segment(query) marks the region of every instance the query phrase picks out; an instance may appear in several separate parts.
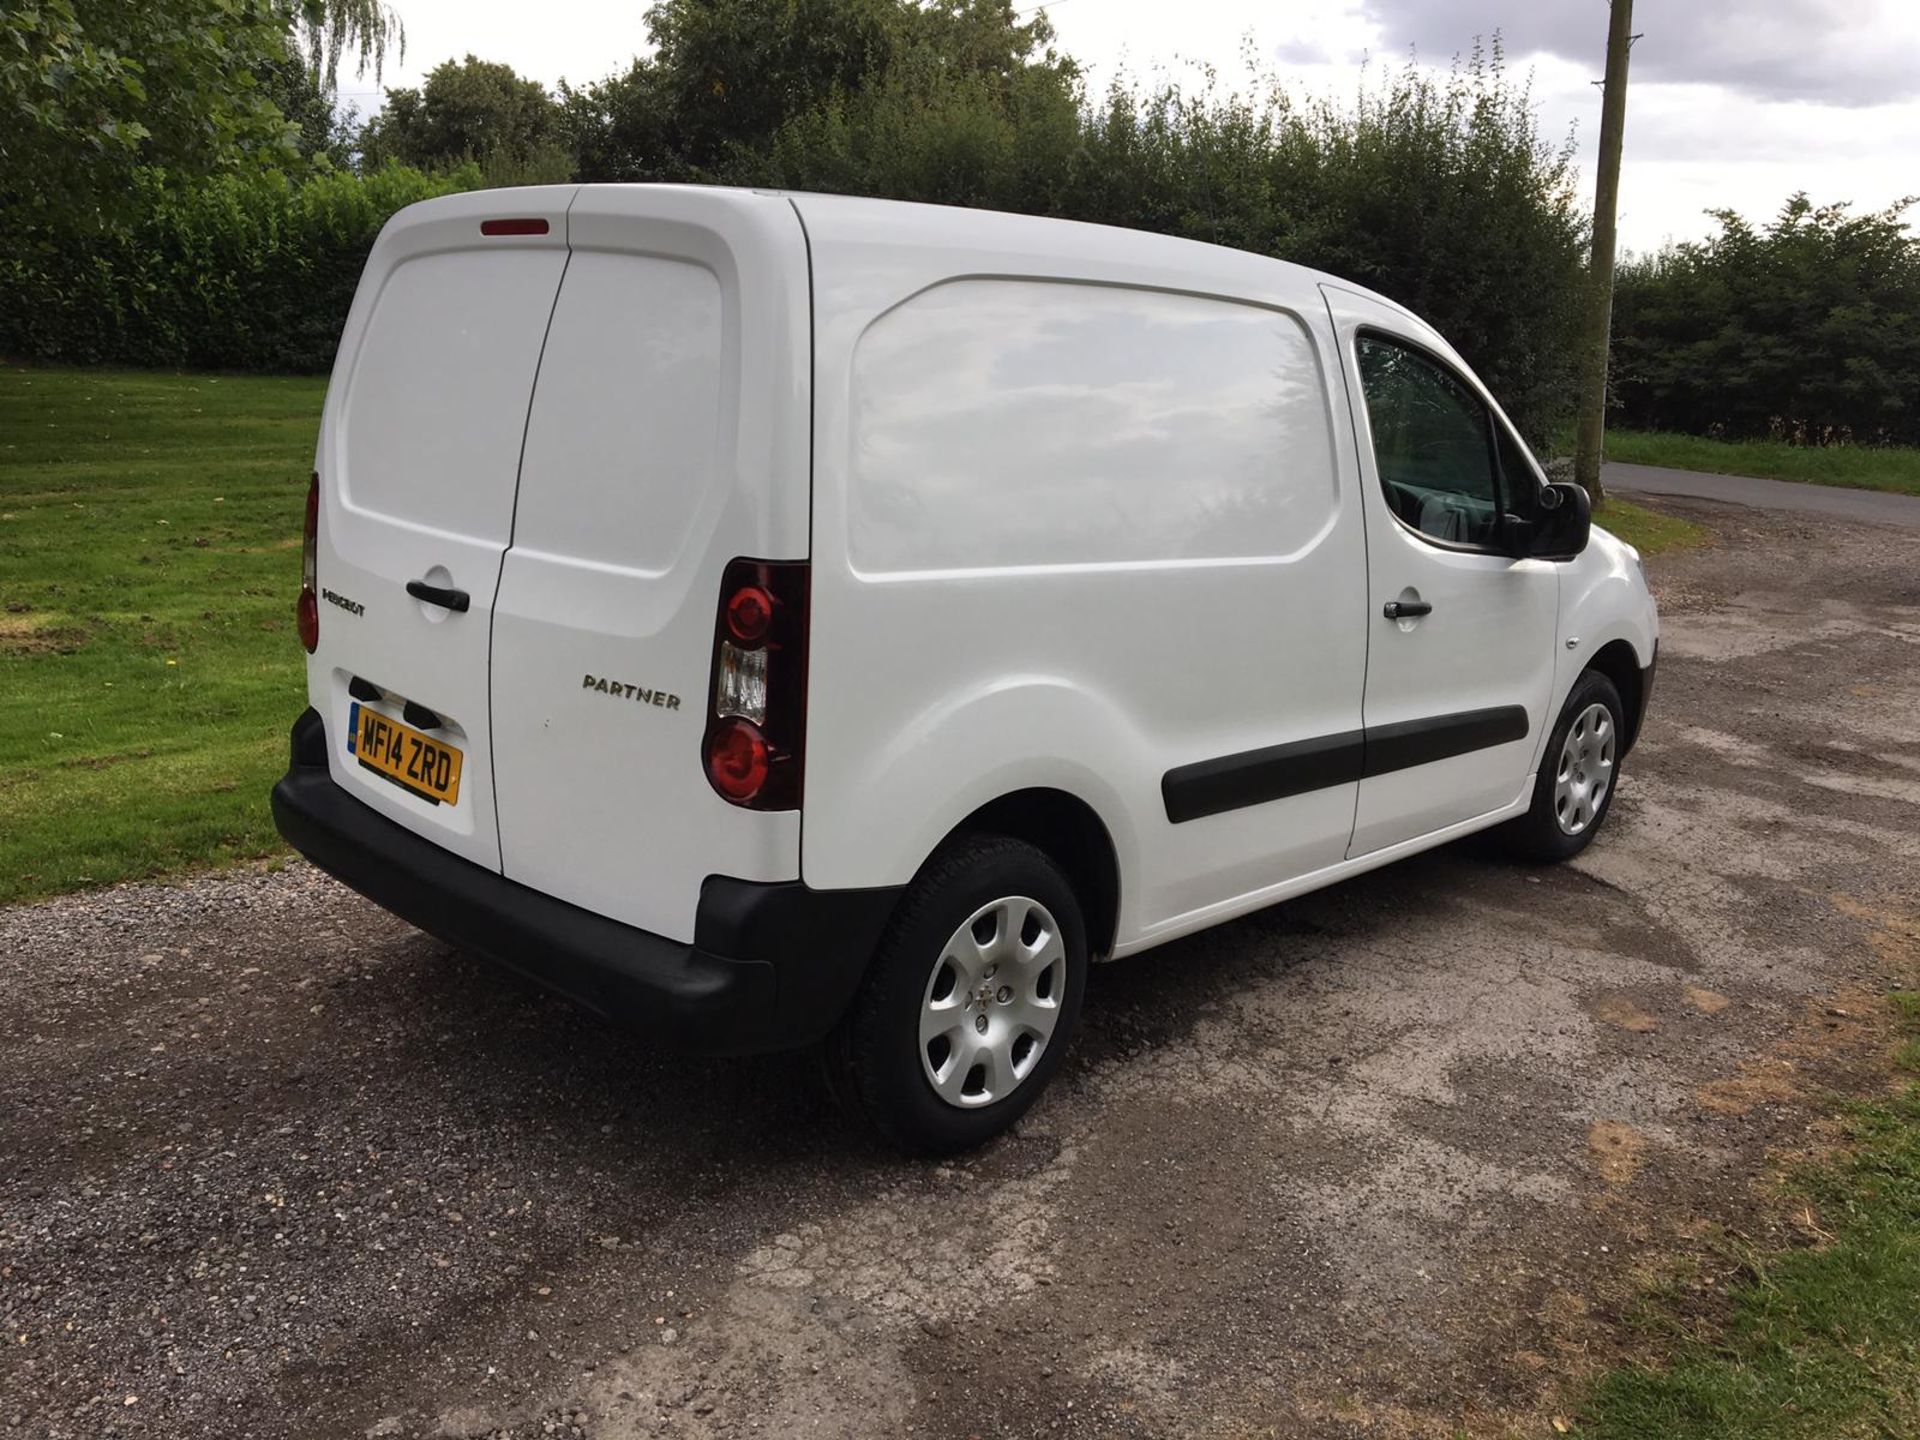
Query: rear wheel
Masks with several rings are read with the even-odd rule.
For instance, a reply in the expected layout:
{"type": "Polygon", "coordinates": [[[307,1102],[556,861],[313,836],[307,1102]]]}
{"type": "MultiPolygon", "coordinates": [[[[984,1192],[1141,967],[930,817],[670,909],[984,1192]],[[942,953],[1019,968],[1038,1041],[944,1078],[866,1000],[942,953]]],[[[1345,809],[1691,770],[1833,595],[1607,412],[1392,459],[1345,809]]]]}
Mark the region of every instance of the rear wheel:
{"type": "Polygon", "coordinates": [[[1577,679],[1545,748],[1528,813],[1505,826],[1504,837],[1521,858],[1550,862],[1568,859],[1588,846],[1606,818],[1615,793],[1624,732],[1624,708],[1614,683],[1598,671],[1588,670],[1577,679]]]}
{"type": "Polygon", "coordinates": [[[1031,1105],[1058,1067],[1077,1022],[1087,967],[1086,929],[1077,898],[1063,874],[1043,852],[1015,838],[966,836],[938,851],[904,895],[858,994],[829,1049],[837,1087],[895,1146],[919,1154],[949,1153],[975,1146],[1010,1127],[1031,1105]]]}

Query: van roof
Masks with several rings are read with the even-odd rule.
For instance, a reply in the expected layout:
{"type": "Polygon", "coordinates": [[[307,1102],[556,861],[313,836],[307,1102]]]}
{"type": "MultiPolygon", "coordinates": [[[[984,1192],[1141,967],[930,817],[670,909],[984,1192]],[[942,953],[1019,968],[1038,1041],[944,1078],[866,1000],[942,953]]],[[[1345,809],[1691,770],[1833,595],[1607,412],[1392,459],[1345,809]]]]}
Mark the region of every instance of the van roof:
{"type": "Polygon", "coordinates": [[[974,264],[991,269],[992,255],[1089,259],[1136,265],[1144,269],[1182,272],[1195,282],[1218,284],[1224,290],[1294,290],[1332,283],[1385,305],[1425,332],[1431,328],[1399,302],[1347,279],[1287,261],[1226,246],[1116,226],[967,207],[869,198],[799,190],[675,184],[625,183],[614,185],[580,184],[578,192],[607,189],[668,191],[737,199],[748,196],[791,203],[800,214],[814,247],[850,235],[900,248],[917,247],[972,254],[974,264]]]}
{"type": "MultiPolygon", "coordinates": [[[[837,222],[900,246],[919,244],[949,250],[1057,254],[1067,250],[1082,256],[1186,271],[1196,279],[1215,279],[1231,290],[1252,281],[1266,288],[1329,283],[1362,294],[1425,326],[1418,317],[1394,300],[1341,277],[1251,251],[1149,231],[1074,220],[958,206],[766,188],[751,193],[793,201],[812,233],[821,219],[837,222]]],[[[676,187],[718,190],[732,187],[676,187]]]]}
{"type": "MultiPolygon", "coordinates": [[[[1076,265],[1096,264],[1105,275],[1153,288],[1206,291],[1297,306],[1314,303],[1320,283],[1337,286],[1391,309],[1439,352],[1452,356],[1452,348],[1432,327],[1402,304],[1345,278],[1249,251],[1135,229],[973,208],[782,189],[645,183],[516,187],[443,196],[407,207],[388,222],[390,232],[457,216],[509,215],[522,208],[556,215],[574,210],[596,192],[656,192],[674,195],[682,215],[691,203],[738,210],[744,205],[790,205],[801,219],[816,268],[840,257],[833,252],[858,248],[868,259],[881,252],[917,253],[916,271],[935,261],[951,275],[1025,273],[1040,265],[1070,275],[1076,265]]],[[[815,292],[816,323],[831,318],[833,296],[815,292]]]]}

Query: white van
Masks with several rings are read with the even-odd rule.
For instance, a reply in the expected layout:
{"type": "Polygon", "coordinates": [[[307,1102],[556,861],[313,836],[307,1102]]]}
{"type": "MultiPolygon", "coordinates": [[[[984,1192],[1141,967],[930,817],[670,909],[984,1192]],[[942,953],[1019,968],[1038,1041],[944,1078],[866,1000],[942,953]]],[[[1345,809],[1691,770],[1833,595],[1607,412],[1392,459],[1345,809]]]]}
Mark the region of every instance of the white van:
{"type": "Polygon", "coordinates": [[[480,192],[410,206],[373,248],[341,342],[319,436],[299,612],[309,692],[272,805],[281,833],[314,862],[401,916],[681,1048],[739,1053],[825,1043],[843,1091],[897,1144],[928,1153],[978,1144],[1022,1114],[1062,1061],[1092,961],[1134,953],[1498,823],[1536,857],[1571,856],[1602,824],[1651,690],[1658,620],[1635,551],[1590,524],[1583,491],[1546,482],[1493,399],[1440,336],[1400,306],[1330,277],[1252,254],[1132,231],[935,206],[693,187],[588,185],[480,192]]]}

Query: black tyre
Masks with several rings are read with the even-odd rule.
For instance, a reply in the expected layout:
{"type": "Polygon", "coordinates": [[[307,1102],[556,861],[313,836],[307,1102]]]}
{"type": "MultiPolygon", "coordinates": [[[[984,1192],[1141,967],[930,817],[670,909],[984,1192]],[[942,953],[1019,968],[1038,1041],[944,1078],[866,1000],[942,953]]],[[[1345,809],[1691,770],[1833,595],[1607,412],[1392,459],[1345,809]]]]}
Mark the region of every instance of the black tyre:
{"type": "Polygon", "coordinates": [[[1005,836],[975,835],[953,840],[928,861],[902,898],[849,1012],[828,1045],[836,1092],[861,1111],[890,1143],[913,1154],[938,1155],[972,1148],[1007,1129],[1030,1107],[1056,1071],[1077,1025],[1088,965],[1086,929],[1079,902],[1064,875],[1042,850],[1005,836]]]}
{"type": "Polygon", "coordinates": [[[1623,705],[1614,683],[1598,671],[1586,670],[1576,681],[1545,748],[1528,813],[1503,827],[1502,835],[1511,851],[1521,858],[1539,862],[1556,862],[1571,858],[1589,845],[1607,817],[1617,787],[1619,766],[1625,738],[1623,705]]]}

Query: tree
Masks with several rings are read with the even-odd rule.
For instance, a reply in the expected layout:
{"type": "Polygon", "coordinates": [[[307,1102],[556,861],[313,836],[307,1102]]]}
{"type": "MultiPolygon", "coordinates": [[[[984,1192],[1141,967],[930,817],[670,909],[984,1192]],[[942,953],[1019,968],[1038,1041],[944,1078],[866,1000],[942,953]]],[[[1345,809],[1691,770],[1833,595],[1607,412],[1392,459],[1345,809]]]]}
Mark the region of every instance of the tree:
{"type": "Polygon", "coordinates": [[[365,164],[374,167],[392,160],[426,169],[441,169],[472,160],[495,180],[528,178],[567,179],[573,167],[564,147],[560,110],[542,84],[517,75],[510,66],[481,60],[470,54],[461,61],[446,61],[432,69],[420,90],[405,88],[388,91],[384,110],[369,122],[362,137],[365,164]]]}
{"type": "Polygon", "coordinates": [[[763,144],[787,119],[827,100],[833,93],[855,91],[887,66],[901,3],[897,0],[660,0],[647,13],[648,30],[655,44],[661,94],[673,117],[672,147],[678,161],[696,173],[717,169],[736,148],[763,144]]]}
{"type": "Polygon", "coordinates": [[[0,10],[0,200],[15,223],[99,225],[119,212],[132,192],[131,177],[139,166],[197,176],[289,160],[294,154],[287,123],[263,90],[256,72],[286,54],[283,18],[270,0],[30,0],[0,10]]]}
{"type": "Polygon", "coordinates": [[[302,52],[311,60],[310,75],[329,104],[339,58],[348,49],[377,67],[389,43],[399,43],[399,22],[391,10],[370,0],[26,0],[0,7],[0,205],[29,228],[95,229],[124,221],[137,190],[135,172],[148,171],[182,184],[214,175],[298,164],[301,134],[317,122],[310,105],[291,125],[274,98],[297,96],[300,87],[284,70],[302,52]]]}
{"type": "Polygon", "coordinates": [[[887,66],[857,90],[834,90],[825,100],[785,121],[764,153],[736,149],[732,178],[742,181],[1049,214],[1062,213],[1065,188],[1080,140],[1078,67],[1052,50],[1053,31],[1042,13],[1023,25],[1004,0],[936,0],[928,5],[898,7],[887,66]]]}
{"type": "Polygon", "coordinates": [[[589,182],[620,182],[687,178],[674,145],[676,133],[660,68],[648,59],[636,59],[626,72],[580,88],[560,84],[561,124],[576,163],[576,177],[589,182]]]}
{"type": "Polygon", "coordinates": [[[340,111],[336,93],[324,88],[304,60],[290,50],[256,68],[255,76],[265,97],[276,107],[291,128],[289,134],[294,149],[302,163],[322,162],[337,169],[350,168],[358,146],[360,128],[355,110],[340,111]]]}
{"type": "Polygon", "coordinates": [[[836,96],[859,92],[886,70],[904,13],[917,8],[907,0],[660,0],[647,11],[647,27],[657,50],[651,59],[636,60],[626,73],[580,89],[562,88],[562,103],[582,178],[594,180],[664,179],[690,180],[732,177],[751,167],[789,118],[815,111],[836,96]]]}
{"type": "Polygon", "coordinates": [[[382,0],[276,0],[294,54],[304,59],[308,72],[323,95],[331,101],[337,93],[338,70],[343,54],[350,52],[356,57],[356,74],[364,76],[370,68],[378,81],[390,46],[399,58],[405,58],[405,29],[397,12],[382,0]]]}
{"type": "Polygon", "coordinates": [[[1776,437],[1801,443],[1870,442],[1920,443],[1920,243],[1902,219],[1913,200],[1858,216],[1845,203],[1817,206],[1799,192],[1761,229],[1730,211],[1712,211],[1720,232],[1703,242],[1681,244],[1622,267],[1616,302],[1614,364],[1621,417],[1629,425],[1739,438],[1776,437]]]}

